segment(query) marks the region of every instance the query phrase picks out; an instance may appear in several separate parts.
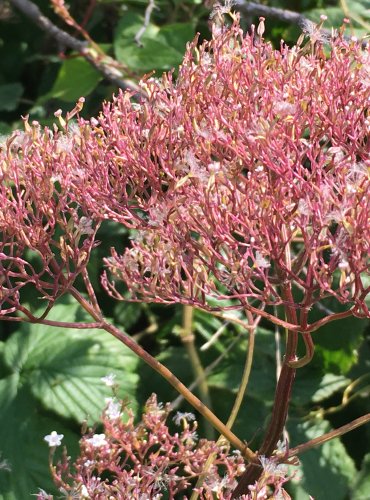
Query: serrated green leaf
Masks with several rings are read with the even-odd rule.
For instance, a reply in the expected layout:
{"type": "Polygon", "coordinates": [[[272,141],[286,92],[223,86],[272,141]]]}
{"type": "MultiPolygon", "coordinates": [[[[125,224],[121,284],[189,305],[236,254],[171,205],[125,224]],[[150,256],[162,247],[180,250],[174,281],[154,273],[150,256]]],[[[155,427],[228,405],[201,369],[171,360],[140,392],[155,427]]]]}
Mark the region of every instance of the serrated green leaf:
{"type": "MultiPolygon", "coordinates": [[[[111,396],[111,390],[102,383],[101,378],[109,373],[114,373],[122,396],[135,400],[135,393],[138,377],[135,373],[138,361],[137,357],[119,341],[105,332],[93,329],[80,330],[59,328],[41,325],[22,325],[19,330],[7,340],[4,351],[4,361],[13,372],[19,375],[20,386],[27,386],[44,407],[66,418],[73,418],[80,422],[86,418],[91,424],[98,420],[104,407],[105,397],[111,396]]],[[[48,318],[57,321],[82,321],[87,319],[79,304],[68,303],[55,305],[48,318]]]]}
{"type": "Polygon", "coordinates": [[[0,85],[0,110],[5,111],[12,111],[16,109],[19,103],[19,99],[20,99],[23,93],[23,86],[19,82],[15,83],[4,84],[0,85]]]}
{"type": "MultiPolygon", "coordinates": [[[[348,498],[349,491],[352,480],[356,473],[355,465],[339,438],[336,438],[323,444],[300,455],[301,467],[299,472],[299,476],[303,473],[302,479],[298,481],[298,485],[292,480],[289,489],[292,491],[294,500],[300,500],[307,499],[310,494],[316,499],[335,500],[343,500],[348,498]]],[[[313,421],[307,421],[295,427],[289,422],[288,429],[291,445],[300,444],[309,440],[320,436],[331,430],[330,424],[324,420],[317,420],[313,421]]]]}
{"type": "Polygon", "coordinates": [[[52,89],[47,94],[40,97],[38,102],[42,103],[50,99],[58,99],[67,102],[75,103],[80,97],[86,96],[91,93],[102,79],[102,75],[95,69],[82,57],[76,57],[64,60],[52,89]]]}

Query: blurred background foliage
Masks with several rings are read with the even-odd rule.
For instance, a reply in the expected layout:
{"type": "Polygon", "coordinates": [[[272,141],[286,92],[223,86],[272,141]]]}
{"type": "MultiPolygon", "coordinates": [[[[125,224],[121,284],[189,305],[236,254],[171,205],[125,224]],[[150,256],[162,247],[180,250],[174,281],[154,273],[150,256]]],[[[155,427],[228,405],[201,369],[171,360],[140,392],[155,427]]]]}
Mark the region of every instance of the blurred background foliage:
{"type": "MultiPolygon", "coordinates": [[[[17,325],[0,321],[0,500],[22,500],[37,492],[38,488],[55,493],[48,471],[48,448],[42,437],[54,430],[64,434],[69,453],[76,452],[82,422],[86,419],[89,425],[96,425],[110,391],[99,379],[111,372],[117,375],[121,397],[128,400],[139,416],[141,407],[153,391],[163,403],[174,400],[178,394],[116,340],[98,331],[63,330],[37,325],[17,325]]],[[[55,109],[70,110],[81,95],[87,99],[82,113],[88,118],[98,114],[102,101],[110,99],[118,88],[108,81],[81,56],[62,46],[4,0],[0,0],[0,134],[4,136],[22,126],[21,114],[46,125],[53,124],[55,109]]],[[[313,362],[298,372],[290,410],[287,434],[293,446],[346,423],[370,411],[370,329],[367,320],[346,319],[327,325],[313,336],[317,347],[313,362]]],[[[107,54],[126,66],[137,78],[153,71],[158,75],[179,65],[187,42],[199,31],[200,39],[209,37],[209,16],[212,6],[199,0],[157,0],[140,45],[133,40],[143,25],[147,0],[76,0],[70,3],[70,12],[107,54]]],[[[195,379],[181,337],[183,312],[180,306],[164,306],[112,302],[101,289],[99,279],[102,268],[102,257],[108,255],[110,246],[122,249],[129,243],[129,232],[113,223],[102,225],[98,237],[101,242],[92,257],[89,270],[105,315],[130,334],[189,386],[195,379]]],[[[316,500],[364,500],[370,498],[370,426],[367,425],[303,455],[301,470],[289,487],[294,499],[307,499],[310,493],[316,500]]],[[[208,371],[208,382],[213,409],[220,418],[226,421],[238,388],[245,357],[247,339],[241,328],[195,310],[193,321],[196,344],[203,365],[208,371]],[[209,343],[216,332],[220,333],[216,341],[209,343]]],[[[276,379],[276,358],[277,334],[271,324],[262,321],[257,333],[255,359],[247,394],[233,431],[254,449],[258,448],[273,401],[276,379]]],[[[321,13],[328,16],[327,27],[340,26],[344,17],[351,17],[350,35],[360,36],[369,31],[370,1],[281,0],[261,2],[265,5],[294,10],[317,22],[321,13]]],[[[266,18],[266,37],[278,46],[282,38],[292,45],[302,31],[300,27],[272,18],[266,18]]],[[[63,298],[50,314],[50,320],[83,321],[85,316],[78,305],[63,298]]],[[[76,37],[77,33],[56,16],[47,0],[37,0],[39,9],[58,26],[76,37]]],[[[30,291],[25,298],[32,308],[37,309],[41,301],[30,291]]],[[[245,29],[258,18],[243,16],[242,23],[245,29]]],[[[179,408],[188,411],[192,409],[180,401],[179,408]]],[[[328,300],[322,307],[332,309],[334,305],[328,300]]],[[[200,421],[200,436],[204,435],[204,426],[200,421]]]]}

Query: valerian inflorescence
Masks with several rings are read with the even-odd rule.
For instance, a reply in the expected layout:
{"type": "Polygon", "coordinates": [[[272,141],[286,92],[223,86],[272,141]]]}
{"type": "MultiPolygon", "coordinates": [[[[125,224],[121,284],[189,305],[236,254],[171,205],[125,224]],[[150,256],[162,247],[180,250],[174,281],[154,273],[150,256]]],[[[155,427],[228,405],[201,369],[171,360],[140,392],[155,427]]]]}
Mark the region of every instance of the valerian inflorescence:
{"type": "MultiPolygon", "coordinates": [[[[329,321],[349,316],[368,317],[370,216],[369,186],[370,180],[370,45],[343,38],[343,28],[323,40],[319,35],[320,23],[304,46],[302,37],[292,49],[282,43],[278,51],[263,40],[264,22],[249,34],[242,33],[236,16],[229,27],[216,20],[211,41],[190,43],[175,79],[171,72],[160,79],[149,77],[140,82],[147,99],[123,91],[106,104],[97,119],[70,121],[81,109],[83,99],[65,119],[58,112],[60,127],[41,130],[39,123],[25,124],[25,132],[16,132],[0,146],[0,318],[19,319],[15,314],[19,310],[31,321],[42,321],[56,298],[69,290],[96,321],[95,325],[115,335],[169,381],[181,394],[251,461],[231,498],[249,492],[262,473],[261,456],[271,459],[284,427],[296,369],[310,361],[314,353],[310,333],[329,321]],[[264,317],[287,329],[286,351],[278,381],[270,424],[257,455],[243,445],[173,374],[128,337],[103,318],[86,270],[99,225],[112,220],[134,230],[130,247],[122,255],[114,247],[105,261],[106,271],[101,280],[108,294],[119,300],[127,300],[125,284],[133,301],[187,304],[217,313],[230,309],[243,309],[247,312],[249,329],[254,329],[258,317],[264,317]],[[22,305],[21,295],[23,286],[32,285],[49,303],[42,318],[35,318],[22,305]],[[318,321],[310,311],[327,297],[342,306],[339,313],[326,309],[326,316],[318,321]],[[87,300],[72,286],[81,272],[88,295],[87,300]],[[297,360],[298,333],[302,333],[307,355],[297,360]]],[[[88,438],[103,443],[103,436],[88,438]]]]}
{"type": "Polygon", "coordinates": [[[123,298],[115,283],[125,281],[134,300],[184,303],[206,308],[223,309],[223,299],[235,299],[235,307],[245,307],[257,313],[266,306],[289,305],[300,311],[299,330],[310,331],[309,312],[314,304],[329,296],[351,308],[350,315],[369,316],[365,300],[369,288],[361,277],[369,273],[369,213],[370,51],[357,42],[345,40],[340,34],[332,39],[327,54],[319,42],[290,48],[283,44],[278,51],[253,33],[244,36],[237,21],[230,28],[216,27],[212,40],[197,47],[196,41],[189,45],[176,80],[169,73],[160,79],[149,78],[141,83],[148,96],[146,102],[132,103],[129,93],[122,93],[105,106],[91,135],[80,144],[83,174],[74,180],[74,188],[86,213],[95,220],[113,220],[138,230],[130,248],[121,256],[114,250],[105,261],[108,273],[103,279],[104,286],[114,298],[123,298]],[[294,303],[281,291],[288,285],[294,288],[294,303]]]}
{"type": "Polygon", "coordinates": [[[149,78],[141,83],[149,99],[135,104],[130,93],[121,93],[105,106],[99,118],[70,125],[61,119],[64,131],[41,129],[37,123],[10,137],[1,152],[2,302],[7,301],[9,311],[14,309],[19,288],[31,281],[47,298],[67,287],[88,259],[96,226],[105,220],[113,220],[138,230],[130,248],[121,256],[114,249],[105,262],[108,272],[102,282],[112,297],[122,298],[114,283],[123,280],[136,300],[186,303],[205,308],[223,309],[223,299],[235,299],[235,306],[258,312],[266,306],[288,304],[301,311],[299,325],[301,331],[310,331],[309,312],[314,304],[330,295],[351,308],[350,314],[368,316],[365,299],[369,290],[360,276],[369,272],[369,208],[370,50],[339,35],[331,41],[329,54],[325,54],[321,43],[314,43],[310,52],[298,45],[290,49],[283,43],[278,51],[253,33],[244,36],[237,21],[229,28],[217,26],[210,42],[189,44],[176,81],[167,73],[160,79],[149,78]],[[42,269],[34,269],[23,253],[28,248],[42,255],[42,269]],[[297,290],[292,305],[280,290],[289,283],[297,290]]]}

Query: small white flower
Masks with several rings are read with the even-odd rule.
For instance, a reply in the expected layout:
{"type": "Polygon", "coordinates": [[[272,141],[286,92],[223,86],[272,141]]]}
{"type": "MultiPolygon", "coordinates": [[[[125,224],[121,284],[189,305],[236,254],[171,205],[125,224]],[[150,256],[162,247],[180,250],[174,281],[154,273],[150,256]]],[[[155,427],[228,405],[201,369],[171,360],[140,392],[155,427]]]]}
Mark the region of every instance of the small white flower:
{"type": "Polygon", "coordinates": [[[9,463],[6,459],[1,459],[1,452],[0,455],[0,470],[2,470],[11,471],[11,467],[9,463]]]}
{"type": "Polygon", "coordinates": [[[349,264],[347,260],[344,258],[342,258],[338,264],[338,268],[342,270],[347,270],[349,268],[349,264]]]}
{"type": "Polygon", "coordinates": [[[48,494],[46,491],[40,488],[39,489],[38,493],[33,494],[31,495],[37,497],[38,500],[52,500],[53,498],[53,496],[48,494]]]}
{"type": "Polygon", "coordinates": [[[82,485],[81,490],[81,498],[88,498],[86,499],[90,498],[89,492],[88,491],[85,485],[82,485]]]}
{"type": "Polygon", "coordinates": [[[98,448],[108,444],[108,443],[105,438],[105,434],[95,434],[90,438],[86,439],[86,443],[87,442],[93,446],[94,448],[98,448]]]}
{"type": "Polygon", "coordinates": [[[56,431],[52,431],[50,435],[46,435],[44,438],[44,440],[48,443],[49,447],[53,447],[61,445],[61,440],[63,439],[64,435],[62,434],[57,434],[57,432],[56,431]]]}
{"type": "Polygon", "coordinates": [[[269,262],[263,257],[259,251],[256,252],[255,261],[255,266],[261,268],[269,268],[270,266],[269,262]]]}
{"type": "Polygon", "coordinates": [[[174,421],[176,425],[181,425],[182,421],[185,420],[186,422],[193,421],[195,420],[195,416],[193,413],[189,412],[177,412],[173,418],[173,422],[174,421]]]}
{"type": "Polygon", "coordinates": [[[112,373],[111,373],[106,376],[101,378],[101,381],[108,387],[113,387],[115,384],[116,375],[112,373]]]}
{"type": "Polygon", "coordinates": [[[109,419],[114,420],[120,418],[122,414],[121,409],[121,403],[114,398],[106,398],[105,401],[107,405],[105,412],[109,419]]]}
{"type": "Polygon", "coordinates": [[[307,216],[311,214],[311,210],[306,200],[302,198],[299,201],[297,209],[298,213],[302,215],[306,215],[307,216]]]}
{"type": "Polygon", "coordinates": [[[262,455],[262,456],[259,457],[260,462],[263,468],[265,473],[269,475],[279,477],[283,477],[287,475],[288,471],[288,469],[286,465],[277,463],[274,459],[266,457],[262,455]]]}
{"type": "Polygon", "coordinates": [[[90,235],[94,233],[94,230],[92,226],[92,219],[90,219],[86,217],[82,216],[80,220],[78,226],[79,231],[81,235],[90,235]]]}
{"type": "Polygon", "coordinates": [[[86,460],[83,465],[85,466],[83,467],[89,468],[92,464],[93,466],[95,462],[92,460],[86,460]]]}

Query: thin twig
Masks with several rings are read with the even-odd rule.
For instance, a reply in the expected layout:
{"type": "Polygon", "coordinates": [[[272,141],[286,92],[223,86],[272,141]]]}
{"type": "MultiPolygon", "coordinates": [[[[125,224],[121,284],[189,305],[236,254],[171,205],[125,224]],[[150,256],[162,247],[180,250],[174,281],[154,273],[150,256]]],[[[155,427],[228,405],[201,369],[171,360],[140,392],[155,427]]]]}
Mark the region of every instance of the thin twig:
{"type": "Polygon", "coordinates": [[[137,92],[139,91],[139,87],[133,82],[124,79],[120,70],[107,64],[110,59],[107,57],[102,59],[95,57],[94,51],[90,50],[88,42],[79,40],[59,28],[46,17],[34,3],[28,0],[9,0],[11,4],[15,7],[58,42],[82,55],[86,60],[112,84],[122,89],[126,89],[137,92]]]}
{"type": "MultiPolygon", "coordinates": [[[[119,340],[137,355],[146,363],[158,373],[171,385],[206,419],[230,442],[233,447],[240,450],[246,459],[251,461],[256,459],[255,453],[227,428],[225,424],[181,382],[171,371],[152,356],[133,340],[130,336],[104,319],[100,324],[100,328],[108,332],[119,340]]],[[[93,305],[86,300],[73,286],[70,290],[70,292],[80,305],[99,323],[101,316],[101,311],[95,309],[93,305]]]]}
{"type": "Polygon", "coordinates": [[[299,25],[307,20],[307,18],[301,14],[290,10],[273,7],[268,6],[244,0],[236,0],[235,7],[241,14],[249,16],[257,16],[270,17],[284,21],[290,23],[299,25]]]}
{"type": "Polygon", "coordinates": [[[150,22],[150,19],[153,11],[156,6],[154,0],[149,0],[148,6],[147,7],[145,11],[145,15],[143,24],[142,26],[137,33],[134,38],[135,42],[137,43],[139,47],[143,47],[143,44],[141,43],[141,39],[147,28],[150,22]]]}
{"type": "MultiPolygon", "coordinates": [[[[253,315],[246,309],[246,313],[249,324],[255,327],[249,331],[249,338],[246,358],[239,388],[231,412],[227,421],[226,426],[230,430],[234,424],[241,407],[242,402],[245,396],[250,376],[253,361],[255,341],[255,336],[256,330],[261,318],[260,316],[253,320],[253,315]]],[[[200,475],[193,493],[190,500],[197,500],[199,496],[198,492],[204,481],[216,457],[216,453],[212,453],[208,458],[203,468],[202,474],[200,475]]],[[[223,435],[220,435],[217,441],[217,445],[221,446],[228,443],[223,435]]]]}
{"type": "Polygon", "coordinates": [[[360,426],[370,422],[370,412],[356,419],[351,422],[329,432],[319,437],[302,444],[290,449],[288,454],[288,458],[293,457],[308,450],[312,448],[323,444],[328,441],[341,436],[359,427],[360,426]]]}
{"type": "MultiPolygon", "coordinates": [[[[268,6],[244,0],[235,0],[235,9],[243,15],[243,17],[260,16],[277,19],[281,21],[300,26],[301,28],[312,21],[302,14],[291,10],[268,6]]],[[[340,0],[341,6],[346,16],[351,19],[352,19],[362,26],[368,29],[370,25],[361,17],[349,11],[345,0],[340,0]]],[[[332,30],[324,29],[322,31],[323,35],[332,36],[332,30]]],[[[349,40],[350,38],[348,35],[344,35],[344,39],[349,40]]],[[[367,44],[363,43],[363,47],[367,44]]]]}
{"type": "Polygon", "coordinates": [[[222,334],[225,329],[229,324],[231,322],[227,321],[222,324],[207,342],[203,344],[200,348],[201,351],[205,351],[209,349],[218,339],[222,334]]]}
{"type": "Polygon", "coordinates": [[[10,0],[10,3],[23,13],[27,17],[31,20],[44,31],[48,33],[49,35],[60,43],[80,53],[84,51],[88,47],[88,43],[84,41],[80,41],[59,28],[54,24],[45,16],[42,13],[38,7],[32,2],[28,0],[10,0]]]}

